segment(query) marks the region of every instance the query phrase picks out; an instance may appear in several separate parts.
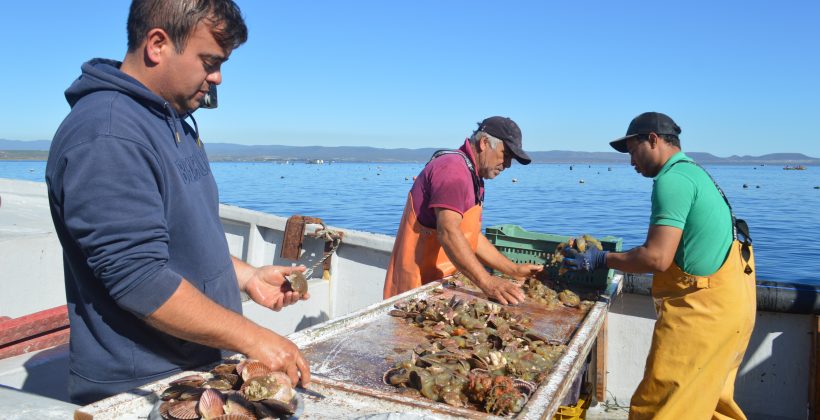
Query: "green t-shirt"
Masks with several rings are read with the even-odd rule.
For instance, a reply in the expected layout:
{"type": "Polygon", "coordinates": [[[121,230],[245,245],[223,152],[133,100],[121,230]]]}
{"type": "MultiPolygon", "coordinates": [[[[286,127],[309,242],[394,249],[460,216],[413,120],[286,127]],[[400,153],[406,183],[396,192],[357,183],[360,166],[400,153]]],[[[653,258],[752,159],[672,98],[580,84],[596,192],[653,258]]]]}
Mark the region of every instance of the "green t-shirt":
{"type": "Polygon", "coordinates": [[[673,166],[675,162],[684,160],[691,161],[683,152],[678,152],[666,162],[654,180],[652,195],[652,211],[649,224],[675,227],[684,230],[674,258],[675,263],[688,273],[700,276],[707,276],[716,272],[723,264],[733,239],[731,216],[729,208],[707,173],[696,165],[683,162],[673,166]]]}

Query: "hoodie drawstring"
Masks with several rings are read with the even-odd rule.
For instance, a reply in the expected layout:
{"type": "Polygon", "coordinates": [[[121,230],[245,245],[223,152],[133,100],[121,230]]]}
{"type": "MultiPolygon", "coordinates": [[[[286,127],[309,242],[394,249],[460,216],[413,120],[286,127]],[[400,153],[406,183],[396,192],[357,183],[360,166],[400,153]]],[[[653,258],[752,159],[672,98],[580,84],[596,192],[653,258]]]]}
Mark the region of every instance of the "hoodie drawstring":
{"type": "Polygon", "coordinates": [[[196,139],[197,144],[201,149],[202,145],[201,137],[200,137],[197,123],[192,113],[188,112],[187,116],[190,117],[194,125],[196,139]]]}
{"type": "MultiPolygon", "coordinates": [[[[175,117],[175,113],[169,106],[167,102],[163,104],[167,113],[165,117],[166,121],[174,136],[177,146],[181,143],[181,139],[176,121],[179,120],[181,125],[183,120],[175,117]]],[[[186,116],[191,118],[192,122],[193,122],[196,140],[196,144],[201,148],[203,145],[199,134],[198,125],[192,113],[188,112],[186,116]]]]}
{"type": "Polygon", "coordinates": [[[167,102],[163,102],[163,106],[166,112],[165,119],[170,129],[175,140],[177,146],[180,144],[181,140],[178,129],[176,123],[176,118],[174,118],[174,113],[167,102]]]}

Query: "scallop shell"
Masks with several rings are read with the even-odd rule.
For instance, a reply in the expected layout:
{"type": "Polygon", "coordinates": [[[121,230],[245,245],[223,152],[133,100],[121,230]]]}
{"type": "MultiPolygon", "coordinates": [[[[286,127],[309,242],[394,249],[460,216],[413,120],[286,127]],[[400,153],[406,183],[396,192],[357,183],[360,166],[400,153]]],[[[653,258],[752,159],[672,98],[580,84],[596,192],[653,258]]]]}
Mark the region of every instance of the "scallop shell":
{"type": "Polygon", "coordinates": [[[175,380],[168,384],[172,386],[177,385],[187,385],[193,387],[198,387],[202,385],[206,380],[205,378],[198,374],[189,375],[175,380]]]}
{"type": "Polygon", "coordinates": [[[242,385],[241,390],[245,397],[252,401],[259,401],[269,399],[273,399],[288,402],[292,399],[295,393],[291,385],[290,379],[284,374],[280,372],[274,372],[266,376],[251,378],[242,385]]]}
{"type": "Polygon", "coordinates": [[[402,368],[391,368],[386,371],[383,376],[383,383],[388,385],[397,386],[405,385],[409,380],[409,375],[406,369],[402,368]]]}
{"type": "Polygon", "coordinates": [[[257,361],[250,361],[244,365],[241,374],[242,379],[246,381],[252,378],[260,376],[265,376],[271,373],[273,371],[261,362],[257,361]]]}
{"type": "Polygon", "coordinates": [[[199,400],[197,408],[200,415],[205,419],[211,419],[225,414],[223,407],[223,399],[220,392],[214,389],[206,389],[202,394],[199,400]]]}
{"type": "Polygon", "coordinates": [[[240,376],[246,364],[252,361],[252,359],[244,359],[238,363],[235,368],[235,373],[240,376]]]}
{"type": "Polygon", "coordinates": [[[267,406],[259,402],[255,402],[251,404],[253,404],[256,414],[257,418],[262,419],[274,419],[279,417],[275,411],[267,406]]]}
{"type": "Polygon", "coordinates": [[[302,272],[294,272],[286,277],[290,284],[293,291],[297,292],[301,294],[305,294],[308,290],[308,283],[306,278],[302,272]]]}
{"type": "Polygon", "coordinates": [[[237,369],[238,363],[226,363],[215,366],[210,372],[214,375],[237,374],[237,369]]]}
{"type": "Polygon", "coordinates": [[[177,401],[173,400],[169,400],[171,401],[165,401],[161,403],[158,410],[160,415],[163,419],[172,419],[172,418],[168,413],[170,406],[177,403],[177,401]]]}
{"type": "Polygon", "coordinates": [[[233,389],[233,384],[229,380],[221,376],[207,381],[202,386],[207,389],[209,388],[211,389],[224,390],[222,391],[233,389]]]}
{"type": "Polygon", "coordinates": [[[260,402],[264,405],[278,413],[293,414],[296,409],[296,402],[294,397],[291,400],[287,402],[275,399],[267,399],[260,402]]]}
{"type": "Polygon", "coordinates": [[[251,418],[255,418],[255,409],[252,403],[245,398],[241,393],[235,392],[231,392],[227,397],[224,405],[226,414],[234,414],[246,416],[251,418]]]}
{"type": "Polygon", "coordinates": [[[247,416],[239,414],[224,414],[224,415],[217,417],[216,417],[211,420],[252,420],[256,417],[252,416],[247,416]]]}
{"type": "Polygon", "coordinates": [[[520,379],[514,379],[513,382],[516,389],[520,392],[528,399],[532,394],[535,390],[537,385],[531,382],[520,379]]]}
{"type": "Polygon", "coordinates": [[[186,420],[190,420],[199,419],[200,416],[196,409],[198,402],[194,400],[190,400],[188,401],[179,401],[169,406],[168,411],[168,415],[175,419],[186,420]]]}
{"type": "Polygon", "coordinates": [[[161,399],[167,401],[173,399],[179,399],[180,395],[184,392],[194,390],[195,388],[188,385],[172,385],[164,390],[160,396],[161,399]]]}
{"type": "Polygon", "coordinates": [[[186,390],[181,393],[177,399],[182,401],[197,400],[199,399],[204,390],[203,388],[191,388],[186,390]]]}

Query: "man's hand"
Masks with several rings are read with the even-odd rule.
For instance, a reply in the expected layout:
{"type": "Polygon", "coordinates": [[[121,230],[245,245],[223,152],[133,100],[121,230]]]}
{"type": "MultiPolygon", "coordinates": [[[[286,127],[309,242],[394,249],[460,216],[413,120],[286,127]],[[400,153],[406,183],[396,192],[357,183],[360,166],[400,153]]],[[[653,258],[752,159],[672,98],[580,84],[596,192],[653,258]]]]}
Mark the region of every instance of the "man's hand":
{"type": "Polygon", "coordinates": [[[307,300],[309,297],[309,292],[302,295],[292,290],[289,283],[285,280],[285,276],[289,275],[293,272],[305,272],[305,266],[291,267],[266,265],[255,269],[253,273],[246,283],[244,291],[258,304],[279,312],[282,308],[293,304],[300,300],[307,300]]]}
{"type": "Polygon", "coordinates": [[[244,353],[249,358],[258,360],[274,370],[286,373],[295,387],[300,381],[303,388],[308,385],[310,381],[310,375],[309,364],[294,343],[284,337],[264,328],[260,328],[261,333],[258,333],[251,348],[244,353]]]}
{"type": "Polygon", "coordinates": [[[563,260],[563,266],[570,270],[580,270],[593,271],[598,268],[605,268],[608,251],[602,251],[591,245],[585,252],[578,252],[570,248],[565,248],[565,257],[563,260]]]}
{"type": "Polygon", "coordinates": [[[517,280],[523,280],[530,277],[534,277],[537,273],[543,271],[543,265],[540,265],[524,263],[522,264],[515,264],[514,271],[510,275],[517,280]]]}
{"type": "Polygon", "coordinates": [[[508,304],[513,305],[518,304],[524,301],[525,295],[522,289],[515,284],[507,280],[494,276],[489,276],[485,282],[479,286],[482,290],[489,298],[498,302],[504,305],[508,304]]]}

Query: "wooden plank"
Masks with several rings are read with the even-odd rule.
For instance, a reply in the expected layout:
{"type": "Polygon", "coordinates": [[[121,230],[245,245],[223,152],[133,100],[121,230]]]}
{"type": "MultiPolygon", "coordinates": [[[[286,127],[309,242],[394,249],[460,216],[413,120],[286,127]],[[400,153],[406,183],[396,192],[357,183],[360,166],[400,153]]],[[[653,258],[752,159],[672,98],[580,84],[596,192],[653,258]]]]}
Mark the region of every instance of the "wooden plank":
{"type": "Polygon", "coordinates": [[[51,331],[69,327],[68,313],[66,304],[58,307],[53,308],[10,320],[0,321],[0,347],[38,336],[51,331]]]}
{"type": "Polygon", "coordinates": [[[0,346],[0,359],[4,359],[10,357],[22,354],[49,348],[64,344],[69,342],[70,330],[67,326],[65,327],[12,343],[0,346]]]}

